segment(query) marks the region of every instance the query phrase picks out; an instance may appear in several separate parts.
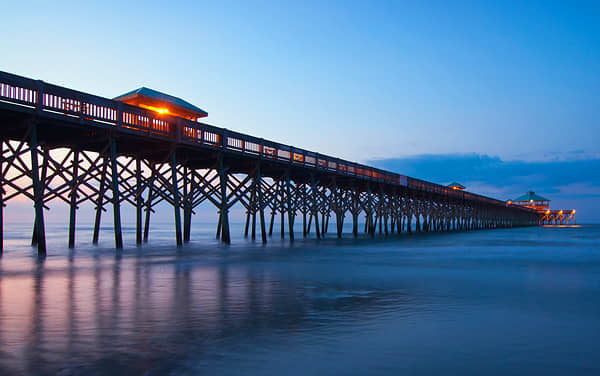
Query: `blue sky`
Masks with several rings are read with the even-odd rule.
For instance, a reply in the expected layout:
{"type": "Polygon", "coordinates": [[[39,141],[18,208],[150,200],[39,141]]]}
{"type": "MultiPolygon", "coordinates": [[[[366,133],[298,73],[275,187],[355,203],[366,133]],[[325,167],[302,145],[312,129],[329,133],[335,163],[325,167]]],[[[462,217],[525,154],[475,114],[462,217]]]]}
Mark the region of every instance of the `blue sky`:
{"type": "MultiPolygon", "coordinates": [[[[503,198],[533,189],[563,203],[581,204],[582,197],[598,206],[600,183],[574,173],[570,191],[560,190],[566,185],[557,169],[573,167],[564,163],[584,164],[586,174],[598,173],[600,129],[600,2],[510,2],[385,1],[373,2],[111,2],[56,2],[6,1],[1,3],[0,69],[108,97],[112,97],[142,85],[182,97],[209,112],[209,123],[361,162],[374,161],[397,171],[436,181],[457,180],[488,194],[499,193],[503,198]],[[541,181],[497,182],[485,172],[474,175],[468,167],[453,170],[456,176],[438,176],[432,165],[416,163],[437,156],[449,167],[459,159],[473,162],[472,155],[535,167],[544,162],[546,178],[541,181]],[[413,161],[419,170],[397,161],[413,161]]],[[[599,220],[593,213],[577,208],[584,218],[599,220]]]]}

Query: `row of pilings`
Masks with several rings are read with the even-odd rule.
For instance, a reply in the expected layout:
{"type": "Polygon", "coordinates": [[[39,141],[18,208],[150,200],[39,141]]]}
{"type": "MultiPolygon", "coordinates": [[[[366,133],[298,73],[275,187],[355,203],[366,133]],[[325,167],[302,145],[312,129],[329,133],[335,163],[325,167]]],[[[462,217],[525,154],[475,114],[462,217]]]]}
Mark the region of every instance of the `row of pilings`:
{"type": "Polygon", "coordinates": [[[216,236],[224,243],[230,243],[229,211],[235,205],[242,205],[246,213],[244,235],[255,239],[259,231],[263,244],[273,234],[275,219],[279,215],[280,233],[293,241],[296,218],[302,218],[302,236],[313,234],[319,239],[328,233],[330,218],[335,221],[336,235],[341,238],[345,219],[351,218],[353,236],[359,236],[359,216],[364,215],[364,232],[374,236],[377,232],[387,234],[406,232],[458,231],[536,225],[538,220],[535,214],[516,208],[456,199],[358,179],[341,178],[335,175],[306,170],[301,174],[284,165],[275,172],[270,164],[268,176],[262,176],[266,161],[256,159],[243,173],[222,152],[215,152],[211,166],[196,167],[194,161],[174,147],[165,151],[160,158],[149,158],[143,153],[124,153],[119,150],[119,140],[114,136],[107,137],[102,148],[92,151],[76,147],[53,146],[39,142],[35,123],[31,123],[21,140],[1,140],[2,156],[0,163],[0,244],[3,244],[3,207],[11,200],[24,197],[32,201],[35,213],[32,241],[41,256],[46,253],[44,213],[52,201],[61,201],[69,206],[69,224],[68,247],[75,248],[77,210],[83,203],[91,203],[95,209],[93,243],[98,244],[102,214],[112,209],[115,248],[123,248],[121,206],[127,204],[136,208],[136,245],[148,241],[151,215],[162,201],[170,204],[174,211],[175,242],[179,246],[191,240],[191,222],[196,209],[205,202],[211,203],[218,211],[216,236]]]}

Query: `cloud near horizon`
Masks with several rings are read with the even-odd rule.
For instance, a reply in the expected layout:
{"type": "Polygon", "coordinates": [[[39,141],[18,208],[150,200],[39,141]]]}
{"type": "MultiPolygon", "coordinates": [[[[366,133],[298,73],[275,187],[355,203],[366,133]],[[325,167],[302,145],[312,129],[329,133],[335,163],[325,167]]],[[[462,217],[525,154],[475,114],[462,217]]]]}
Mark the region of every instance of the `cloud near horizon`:
{"type": "Polygon", "coordinates": [[[498,157],[481,154],[471,153],[469,154],[428,154],[397,158],[371,160],[367,163],[377,167],[414,177],[442,184],[447,184],[456,181],[466,186],[469,191],[507,200],[518,196],[527,191],[532,190],[551,199],[552,207],[575,208],[578,212],[578,218],[586,222],[600,222],[600,161],[598,157],[541,161],[527,161],[519,160],[505,161],[498,157]]]}

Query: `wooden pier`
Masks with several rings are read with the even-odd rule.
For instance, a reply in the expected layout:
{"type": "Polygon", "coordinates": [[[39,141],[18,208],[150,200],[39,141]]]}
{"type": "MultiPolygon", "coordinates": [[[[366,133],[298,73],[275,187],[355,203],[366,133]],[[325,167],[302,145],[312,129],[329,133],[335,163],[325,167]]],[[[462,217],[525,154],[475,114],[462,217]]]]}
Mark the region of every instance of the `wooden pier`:
{"type": "Polygon", "coordinates": [[[336,236],[341,237],[345,219],[351,219],[353,236],[359,235],[359,216],[365,216],[364,231],[373,236],[378,232],[388,234],[405,232],[453,231],[539,225],[538,213],[534,210],[487,197],[324,155],[143,108],[0,71],[0,142],[2,149],[0,164],[0,241],[2,245],[2,212],[6,202],[19,196],[28,197],[34,204],[35,216],[32,240],[41,256],[46,253],[44,215],[48,202],[61,201],[70,207],[68,246],[76,247],[76,209],[85,202],[91,202],[95,207],[93,242],[97,244],[103,212],[112,208],[115,248],[122,249],[121,205],[132,205],[136,211],[136,244],[148,241],[151,215],[156,205],[164,201],[172,205],[177,246],[191,240],[191,222],[196,209],[204,202],[209,202],[218,210],[216,235],[223,243],[230,243],[229,212],[234,205],[242,205],[246,211],[245,236],[259,237],[264,244],[272,234],[275,217],[279,215],[280,235],[294,241],[294,225],[298,216],[302,222],[302,236],[322,237],[328,232],[330,218],[334,221],[336,236]]]}

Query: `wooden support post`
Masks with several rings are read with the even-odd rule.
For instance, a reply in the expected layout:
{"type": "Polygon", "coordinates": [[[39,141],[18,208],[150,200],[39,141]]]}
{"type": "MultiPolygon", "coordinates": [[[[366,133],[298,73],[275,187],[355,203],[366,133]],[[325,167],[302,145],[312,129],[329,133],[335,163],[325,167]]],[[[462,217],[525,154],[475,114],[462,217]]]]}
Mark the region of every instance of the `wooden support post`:
{"type": "Polygon", "coordinates": [[[284,182],[282,178],[281,182],[281,186],[279,191],[280,203],[280,233],[281,239],[284,239],[285,229],[284,217],[285,213],[284,202],[284,186],[283,188],[284,182]]]}
{"type": "Polygon", "coordinates": [[[218,161],[218,165],[220,180],[221,196],[220,219],[221,240],[223,243],[230,244],[230,233],[228,215],[227,185],[228,177],[227,172],[224,166],[223,157],[224,156],[220,155],[218,161]]]}
{"type": "Polygon", "coordinates": [[[157,172],[156,171],[156,167],[154,163],[150,164],[151,174],[150,180],[148,186],[148,194],[146,202],[146,210],[145,217],[143,241],[144,243],[148,242],[149,234],[150,217],[152,210],[153,191],[154,181],[156,177],[157,172]]]}
{"type": "Polygon", "coordinates": [[[38,151],[37,123],[31,124],[30,141],[31,164],[32,172],[32,180],[34,193],[35,221],[37,240],[38,256],[46,256],[46,248],[45,229],[43,209],[43,200],[44,196],[43,187],[40,181],[39,176],[38,151]]]}
{"type": "Polygon", "coordinates": [[[175,227],[176,243],[177,247],[182,246],[183,242],[182,231],[181,219],[180,206],[180,201],[178,184],[177,169],[177,162],[176,151],[171,152],[171,173],[172,183],[173,203],[174,211],[175,227]]]}
{"type": "Polygon", "coordinates": [[[112,177],[111,181],[112,189],[113,216],[113,220],[115,240],[115,246],[118,250],[123,248],[122,233],[121,225],[120,204],[120,199],[118,177],[117,150],[117,146],[116,141],[113,137],[111,140],[111,169],[112,177]]]}
{"type": "Polygon", "coordinates": [[[388,227],[388,215],[386,214],[384,214],[384,232],[386,236],[389,234],[388,227]]]}
{"type": "Polygon", "coordinates": [[[106,172],[108,163],[104,156],[102,159],[102,171],[100,177],[100,182],[99,193],[98,198],[96,204],[96,209],[94,225],[92,244],[98,244],[100,226],[101,222],[101,214],[103,210],[105,192],[106,188],[106,172]]]}
{"type": "Polygon", "coordinates": [[[374,237],[375,233],[375,225],[373,221],[373,214],[372,195],[371,188],[369,183],[367,183],[368,193],[368,198],[367,207],[368,211],[367,216],[367,226],[370,237],[374,237]]]}
{"type": "Polygon", "coordinates": [[[4,171],[3,167],[4,163],[4,140],[0,138],[0,257],[3,253],[3,226],[4,196],[4,171]]]}
{"type": "MultiPolygon", "coordinates": [[[[302,219],[303,233],[303,237],[306,237],[308,233],[307,230],[307,217],[306,208],[304,208],[302,215],[303,215],[302,219]]],[[[307,197],[303,198],[306,199],[306,198],[307,197]]]]}
{"type": "Polygon", "coordinates": [[[326,219],[325,217],[325,213],[323,212],[321,212],[321,233],[324,238],[326,233],[325,223],[326,219]]]}
{"type": "Polygon", "coordinates": [[[286,196],[288,216],[288,228],[290,241],[293,242],[294,240],[294,227],[295,209],[296,208],[292,207],[291,186],[290,172],[288,168],[286,175],[286,196]]]}
{"type": "Polygon", "coordinates": [[[219,210],[219,212],[218,221],[216,235],[216,239],[219,240],[221,235],[221,231],[222,219],[220,212],[219,210]]]}
{"type": "Polygon", "coordinates": [[[271,197],[273,201],[269,229],[269,236],[272,236],[274,223],[274,218],[276,213],[277,201],[277,195],[279,190],[279,186],[280,182],[278,181],[274,183],[276,187],[275,192],[271,197]]]}
{"type": "Polygon", "coordinates": [[[342,237],[342,215],[340,207],[341,206],[340,202],[339,191],[337,186],[337,182],[334,182],[333,192],[334,194],[334,213],[336,217],[336,234],[338,239],[342,237]]]}
{"type": "Polygon", "coordinates": [[[190,242],[191,232],[191,220],[192,210],[190,201],[191,187],[188,191],[189,179],[189,172],[187,167],[184,167],[183,185],[184,203],[184,215],[183,222],[184,220],[183,239],[184,243],[190,242]]]}
{"type": "Polygon", "coordinates": [[[73,166],[71,186],[70,199],[70,208],[69,231],[69,235],[68,246],[70,249],[74,248],[75,244],[76,217],[77,201],[78,196],[77,191],[78,178],[79,158],[79,150],[75,150],[73,154],[73,160],[72,162],[73,166]]]}
{"type": "Polygon", "coordinates": [[[352,187],[352,205],[351,209],[352,217],[352,230],[353,236],[355,239],[358,235],[358,221],[360,210],[360,204],[359,200],[360,198],[360,194],[354,185],[352,187]]]}
{"type": "Polygon", "coordinates": [[[320,239],[320,233],[318,219],[318,213],[317,201],[316,182],[314,176],[315,175],[311,175],[311,187],[312,203],[311,207],[312,213],[311,219],[314,215],[314,219],[315,229],[317,239],[320,239]]]}
{"type": "Polygon", "coordinates": [[[246,212],[246,217],[244,231],[244,237],[247,238],[248,236],[250,223],[250,219],[251,213],[249,208],[246,212]]]}
{"type": "Polygon", "coordinates": [[[251,215],[252,222],[251,239],[254,241],[256,237],[256,209],[257,211],[256,199],[257,199],[256,195],[257,183],[256,176],[255,174],[252,184],[252,190],[251,195],[248,206],[249,206],[248,210],[251,215]]]}
{"type": "Polygon", "coordinates": [[[269,229],[269,231],[268,235],[271,236],[272,236],[273,231],[274,221],[275,213],[276,215],[275,209],[272,209],[271,214],[269,229]]]}
{"type": "Polygon", "coordinates": [[[252,215],[252,226],[251,235],[251,239],[254,240],[256,239],[256,208],[254,204],[252,215]]]}
{"type": "MultiPolygon", "coordinates": [[[[42,167],[42,175],[40,179],[42,190],[43,192],[45,189],[45,185],[47,174],[49,159],[50,158],[43,158],[42,167]]],[[[31,246],[37,246],[38,236],[36,230],[37,232],[37,218],[38,217],[34,218],[34,224],[32,234],[31,246]]],[[[49,151],[43,149],[45,153],[49,151]]]]}
{"type": "Polygon", "coordinates": [[[261,173],[260,162],[259,162],[256,175],[257,182],[258,196],[258,202],[259,212],[261,231],[261,235],[263,244],[267,244],[267,237],[265,225],[264,208],[263,196],[262,189],[262,177],[261,173]]]}
{"type": "Polygon", "coordinates": [[[303,237],[306,237],[308,232],[307,231],[307,202],[308,198],[306,194],[306,183],[302,183],[301,186],[301,192],[302,224],[302,229],[303,237]]]}
{"type": "Polygon", "coordinates": [[[136,158],[136,245],[141,245],[143,240],[142,235],[142,209],[143,204],[142,195],[142,184],[141,165],[141,161],[138,155],[136,158]]]}
{"type": "Polygon", "coordinates": [[[189,201],[186,203],[186,207],[184,211],[184,242],[186,243],[190,241],[191,239],[191,231],[192,209],[189,202],[189,201]]]}
{"type": "Polygon", "coordinates": [[[397,229],[397,233],[400,234],[401,234],[403,226],[403,221],[404,217],[402,213],[400,212],[399,216],[396,223],[397,229]]]}

